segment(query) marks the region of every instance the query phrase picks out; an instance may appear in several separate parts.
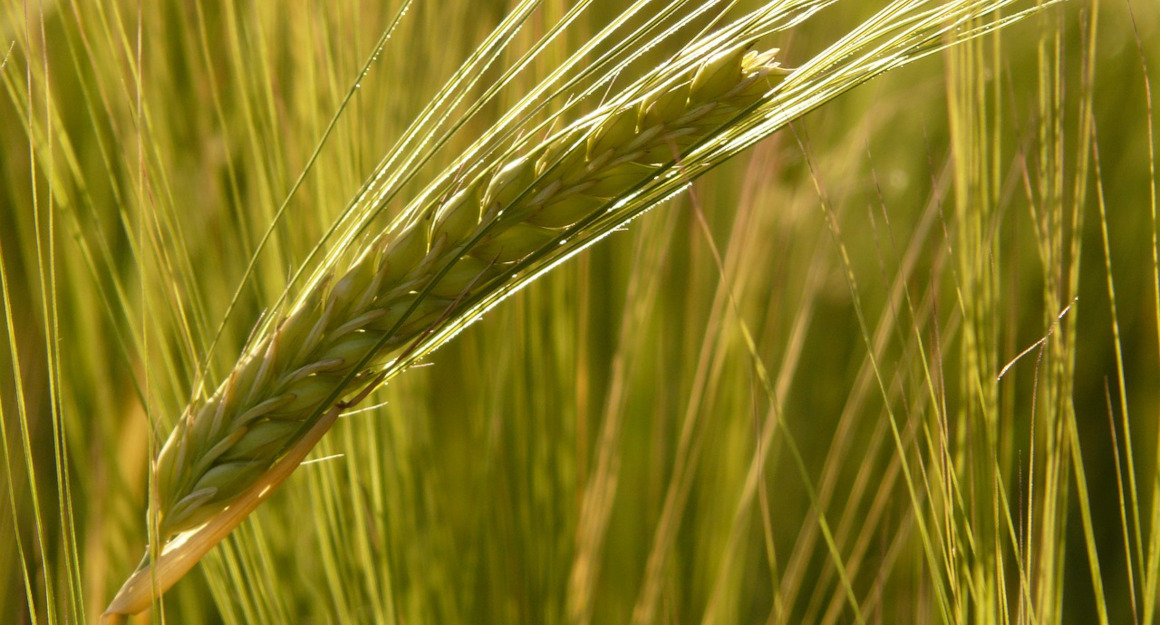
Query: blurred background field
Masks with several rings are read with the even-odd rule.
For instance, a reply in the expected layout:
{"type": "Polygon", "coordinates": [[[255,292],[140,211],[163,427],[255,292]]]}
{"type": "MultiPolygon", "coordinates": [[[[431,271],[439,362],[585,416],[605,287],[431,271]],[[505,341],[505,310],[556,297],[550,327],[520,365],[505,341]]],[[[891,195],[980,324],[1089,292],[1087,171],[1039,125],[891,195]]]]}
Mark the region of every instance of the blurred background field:
{"type": "MultiPolygon", "coordinates": [[[[800,119],[520,292],[339,422],[308,463],[141,622],[210,623],[1154,623],[1160,591],[1160,309],[1153,89],[1160,64],[1160,3],[1074,0],[1049,7],[1007,29],[881,76],[800,119]]],[[[5,622],[92,623],[143,552],[148,461],[184,406],[203,362],[215,382],[228,371],[256,321],[424,104],[510,8],[502,1],[411,4],[315,159],[314,150],[381,33],[404,7],[398,2],[5,2],[0,19],[0,235],[5,323],[0,356],[1,423],[0,618],[5,622]],[[243,284],[248,262],[272,222],[271,239],[243,284]],[[301,187],[277,222],[274,215],[304,170],[301,187]],[[222,322],[240,282],[238,305],[222,322]]],[[[598,1],[427,168],[432,175],[510,104],[624,7],[598,1]]],[[[775,42],[788,67],[800,64],[879,9],[876,3],[840,0],[775,42]]],[[[567,3],[545,0],[482,82],[484,86],[567,12],[567,3]]]]}

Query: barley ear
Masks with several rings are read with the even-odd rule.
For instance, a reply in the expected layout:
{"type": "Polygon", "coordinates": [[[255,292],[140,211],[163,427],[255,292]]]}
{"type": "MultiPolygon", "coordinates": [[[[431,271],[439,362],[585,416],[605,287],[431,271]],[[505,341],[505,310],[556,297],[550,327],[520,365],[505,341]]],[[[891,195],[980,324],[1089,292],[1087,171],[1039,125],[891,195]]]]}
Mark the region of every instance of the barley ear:
{"type": "Polygon", "coordinates": [[[189,405],[157,459],[154,513],[164,547],[155,562],[144,561],[109,606],[108,614],[139,612],[169,587],[247,515],[298,465],[342,410],[357,402],[384,375],[383,367],[447,321],[500,288],[512,277],[512,266],[552,251],[565,228],[584,228],[585,221],[650,181],[675,160],[759,101],[771,85],[766,79],[778,68],[770,53],[753,55],[741,46],[689,69],[664,90],[628,98],[581,125],[562,131],[547,146],[536,146],[478,175],[437,206],[420,205],[412,214],[424,216],[372,241],[357,259],[332,279],[318,282],[299,301],[287,317],[247,351],[221,386],[209,397],[189,405]],[[362,390],[358,398],[345,400],[354,390],[362,390]]]}

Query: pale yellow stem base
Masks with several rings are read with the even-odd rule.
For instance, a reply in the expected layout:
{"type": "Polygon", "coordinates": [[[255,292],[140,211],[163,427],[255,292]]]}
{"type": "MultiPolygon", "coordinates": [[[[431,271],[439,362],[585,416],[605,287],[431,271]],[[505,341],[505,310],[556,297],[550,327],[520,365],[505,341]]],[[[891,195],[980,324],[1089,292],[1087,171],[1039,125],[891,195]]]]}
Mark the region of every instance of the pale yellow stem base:
{"type": "Polygon", "coordinates": [[[178,535],[164,545],[160,556],[150,565],[147,559],[128,579],[112,600],[101,619],[102,625],[113,625],[126,621],[125,616],[139,613],[149,608],[154,600],[170,588],[191,569],[211,549],[224,538],[272,493],[298,466],[335,422],[342,409],[335,407],[323,415],[315,425],[255,484],[219,515],[200,527],[178,535]]]}

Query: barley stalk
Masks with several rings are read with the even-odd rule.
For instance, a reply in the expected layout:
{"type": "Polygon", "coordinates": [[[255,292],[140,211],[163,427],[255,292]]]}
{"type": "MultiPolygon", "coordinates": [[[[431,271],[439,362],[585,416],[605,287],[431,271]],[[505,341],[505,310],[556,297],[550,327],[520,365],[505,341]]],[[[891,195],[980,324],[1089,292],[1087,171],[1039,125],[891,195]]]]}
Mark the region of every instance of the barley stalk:
{"type": "MultiPolygon", "coordinates": [[[[418,220],[372,241],[339,278],[316,283],[290,314],[250,348],[213,395],[188,406],[157,458],[155,515],[163,541],[189,543],[188,534],[213,526],[201,553],[183,552],[184,569],[162,567],[166,552],[152,565],[158,593],[163,592],[238,522],[275,483],[269,475],[289,457],[301,459],[321,434],[318,424],[352,405],[380,380],[384,364],[399,359],[454,312],[503,284],[518,263],[553,245],[561,234],[608,209],[768,93],[779,70],[772,50],[759,53],[740,46],[699,65],[682,80],[661,87],[631,103],[610,110],[462,184],[418,220]],[[237,519],[223,526],[220,520],[228,513],[237,519]]],[[[110,604],[109,614],[135,613],[147,607],[153,596],[147,561],[110,604]]]]}

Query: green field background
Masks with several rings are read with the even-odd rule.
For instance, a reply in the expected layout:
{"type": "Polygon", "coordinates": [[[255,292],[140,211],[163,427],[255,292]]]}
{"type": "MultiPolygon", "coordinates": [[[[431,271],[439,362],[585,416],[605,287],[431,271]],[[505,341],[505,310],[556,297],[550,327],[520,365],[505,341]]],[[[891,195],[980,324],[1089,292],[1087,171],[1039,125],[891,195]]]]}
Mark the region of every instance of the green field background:
{"type": "MultiPolygon", "coordinates": [[[[1160,578],[1160,332],[1155,112],[1149,90],[1160,82],[1160,3],[1150,0],[1071,1],[1044,8],[1010,27],[880,76],[795,121],[512,297],[345,416],[282,489],[139,622],[200,623],[1155,623],[1160,578]]],[[[510,9],[505,2],[454,0],[412,3],[366,77],[357,76],[379,37],[403,8],[398,1],[170,2],[4,0],[0,13],[0,235],[5,321],[0,360],[3,460],[0,501],[0,621],[16,623],[93,623],[144,552],[149,461],[185,405],[203,364],[214,386],[230,370],[253,326],[425,103],[510,9]],[[355,81],[360,84],[315,158],[315,149],[355,81]],[[245,274],[267,228],[272,237],[245,274]],[[306,172],[280,219],[274,215],[306,172]]],[[[458,134],[406,190],[414,193],[507,108],[625,7],[612,0],[596,3],[458,134]]],[[[780,47],[784,66],[797,67],[878,10],[875,2],[841,0],[762,47],[780,47]]],[[[481,91],[568,11],[568,3],[545,0],[478,83],[481,91]]]]}

